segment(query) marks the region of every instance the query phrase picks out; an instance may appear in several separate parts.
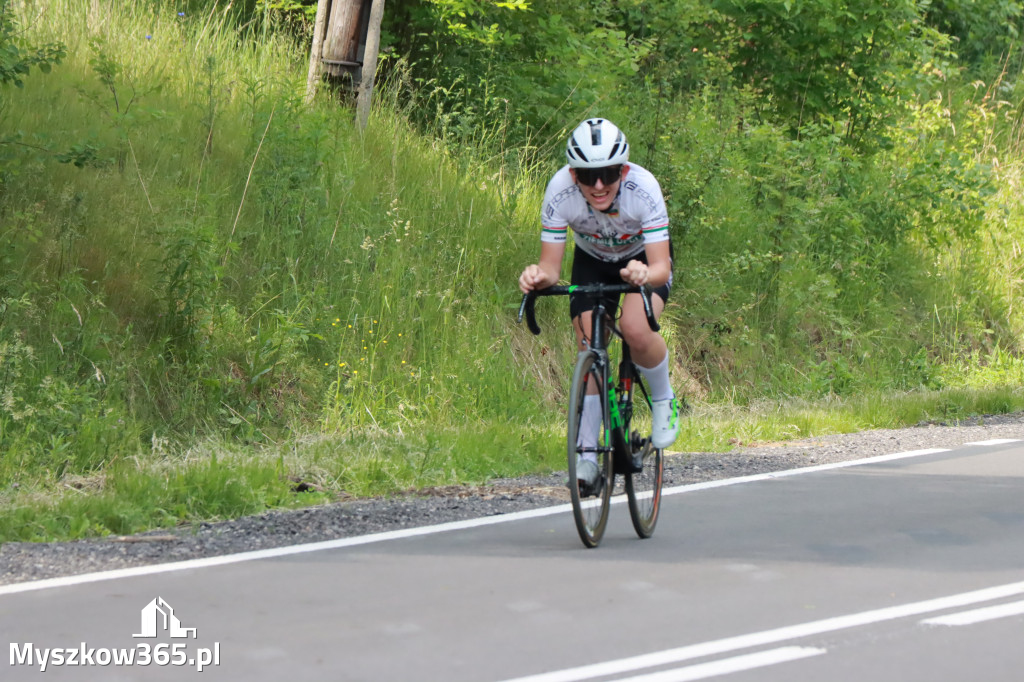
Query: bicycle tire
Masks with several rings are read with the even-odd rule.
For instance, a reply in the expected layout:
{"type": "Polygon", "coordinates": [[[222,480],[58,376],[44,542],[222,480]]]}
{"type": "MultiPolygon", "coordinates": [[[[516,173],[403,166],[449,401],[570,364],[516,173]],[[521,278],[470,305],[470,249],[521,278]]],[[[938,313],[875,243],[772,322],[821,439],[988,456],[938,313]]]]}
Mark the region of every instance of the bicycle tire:
{"type": "Polygon", "coordinates": [[[573,375],[569,405],[567,438],[568,482],[575,523],[581,540],[587,548],[597,547],[604,533],[609,515],[610,499],[614,484],[611,447],[608,427],[609,421],[608,395],[597,352],[584,351],[579,354],[573,375]],[[577,476],[577,459],[584,453],[578,444],[584,399],[591,381],[597,382],[598,394],[601,398],[601,421],[596,452],[599,474],[598,490],[596,495],[588,495],[588,491],[582,491],[577,476]]]}
{"type": "Polygon", "coordinates": [[[635,530],[640,538],[650,538],[653,534],[659,516],[664,470],[663,450],[652,446],[650,435],[651,431],[651,411],[645,391],[637,391],[633,405],[633,414],[630,426],[629,447],[632,457],[642,457],[642,465],[639,471],[625,474],[625,486],[631,519],[635,530]]]}

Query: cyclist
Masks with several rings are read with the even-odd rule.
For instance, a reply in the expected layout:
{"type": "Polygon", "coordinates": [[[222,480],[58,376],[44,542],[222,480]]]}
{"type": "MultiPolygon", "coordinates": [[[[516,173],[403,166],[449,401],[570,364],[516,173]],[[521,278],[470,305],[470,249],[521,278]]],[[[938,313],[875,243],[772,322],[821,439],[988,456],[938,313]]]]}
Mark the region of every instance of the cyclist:
{"type": "MultiPolygon", "coordinates": [[[[559,170],[548,183],[541,214],[542,225],[540,262],[526,266],[518,281],[523,293],[555,285],[560,278],[568,228],[573,229],[575,246],[570,283],[577,285],[625,282],[637,286],[648,285],[654,295],[650,297],[656,318],[663,311],[672,283],[672,251],[667,210],[658,181],[649,171],[629,160],[629,146],[624,134],[609,120],[594,117],[581,123],[570,135],[566,150],[568,164],[559,170]]],[[[663,337],[649,328],[639,294],[626,294],[618,324],[631,350],[634,362],[648,383],[652,399],[653,445],[658,448],[670,447],[680,432],[679,405],[670,383],[668,349],[663,337]]],[[[585,397],[581,424],[581,444],[585,453],[577,468],[580,480],[589,488],[595,484],[599,475],[595,452],[601,421],[601,407],[596,385],[591,385],[592,394],[585,397]]],[[[590,332],[593,301],[587,296],[571,295],[570,310],[579,349],[585,349],[590,332]]],[[[606,309],[614,314],[619,306],[618,295],[605,300],[606,309]]]]}

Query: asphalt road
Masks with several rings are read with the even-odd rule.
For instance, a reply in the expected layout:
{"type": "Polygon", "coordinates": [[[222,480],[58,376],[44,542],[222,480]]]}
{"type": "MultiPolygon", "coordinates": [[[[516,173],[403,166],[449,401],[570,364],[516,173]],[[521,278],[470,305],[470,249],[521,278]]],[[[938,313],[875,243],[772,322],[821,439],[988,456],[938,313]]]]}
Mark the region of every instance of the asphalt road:
{"type": "Polygon", "coordinates": [[[661,522],[652,540],[639,540],[632,531],[625,503],[612,506],[612,520],[600,549],[584,550],[565,507],[293,549],[98,575],[0,587],[0,638],[10,642],[0,680],[155,680],[193,678],[203,662],[202,679],[268,681],[332,680],[521,681],[622,680],[657,682],[709,679],[764,681],[820,680],[854,682],[973,680],[1019,682],[1024,671],[1024,442],[991,441],[944,451],[920,452],[681,488],[664,497],[661,522]]]}

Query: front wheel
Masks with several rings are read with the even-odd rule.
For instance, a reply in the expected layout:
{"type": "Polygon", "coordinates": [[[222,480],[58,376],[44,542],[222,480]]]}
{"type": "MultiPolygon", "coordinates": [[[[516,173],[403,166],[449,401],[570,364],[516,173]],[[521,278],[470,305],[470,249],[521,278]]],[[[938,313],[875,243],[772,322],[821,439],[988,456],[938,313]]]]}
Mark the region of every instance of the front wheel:
{"type": "Polygon", "coordinates": [[[596,547],[600,542],[608,520],[610,499],[614,482],[611,446],[608,426],[610,422],[604,366],[596,352],[585,351],[579,354],[572,381],[568,414],[567,450],[568,460],[568,483],[576,526],[581,539],[588,548],[596,547]],[[598,473],[597,480],[593,486],[587,486],[579,478],[583,458],[596,462],[598,473]],[[591,403],[596,402],[597,407],[584,416],[584,403],[588,395],[592,396],[591,403]]]}
{"type": "Polygon", "coordinates": [[[663,478],[663,450],[654,447],[651,442],[651,411],[645,395],[640,395],[634,405],[633,419],[631,425],[634,429],[629,437],[629,449],[635,463],[639,468],[625,476],[625,487],[628,499],[628,505],[634,529],[641,538],[649,538],[653,534],[659,515],[663,478]]]}

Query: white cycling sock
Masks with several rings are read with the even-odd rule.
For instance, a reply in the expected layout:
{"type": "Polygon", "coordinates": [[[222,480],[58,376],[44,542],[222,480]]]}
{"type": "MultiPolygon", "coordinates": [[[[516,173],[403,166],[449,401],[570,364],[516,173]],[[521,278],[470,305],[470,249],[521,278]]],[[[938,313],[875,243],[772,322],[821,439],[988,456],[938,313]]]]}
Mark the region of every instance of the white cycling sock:
{"type": "Polygon", "coordinates": [[[645,368],[638,364],[634,363],[643,376],[647,383],[650,394],[650,400],[655,401],[669,399],[675,397],[674,393],[671,386],[668,367],[668,352],[665,357],[656,367],[650,368],[645,368]]]}
{"type": "Polygon", "coordinates": [[[600,396],[596,394],[590,395],[584,395],[583,407],[578,436],[578,444],[586,450],[582,456],[586,459],[597,462],[597,443],[602,420],[600,396]]]}

